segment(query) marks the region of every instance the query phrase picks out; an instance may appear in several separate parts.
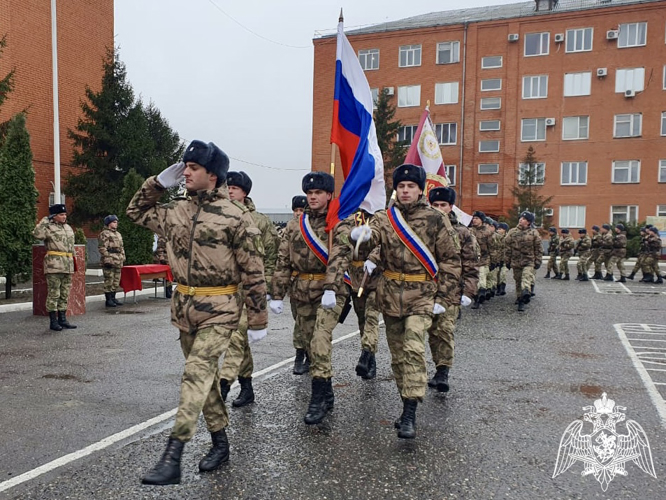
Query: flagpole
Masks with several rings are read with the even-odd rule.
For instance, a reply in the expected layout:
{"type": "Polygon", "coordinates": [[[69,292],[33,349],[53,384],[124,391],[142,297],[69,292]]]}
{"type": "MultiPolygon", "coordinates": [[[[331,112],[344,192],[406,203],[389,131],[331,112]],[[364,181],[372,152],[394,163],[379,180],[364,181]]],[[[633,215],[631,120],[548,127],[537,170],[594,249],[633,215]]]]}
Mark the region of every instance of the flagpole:
{"type": "MultiPolygon", "coordinates": [[[[331,176],[333,176],[334,180],[334,186],[335,184],[335,166],[336,144],[331,142],[331,149],[330,172],[331,176]]],[[[332,229],[328,235],[328,245],[329,255],[331,254],[333,243],[333,235],[334,231],[332,229]]],[[[344,22],[343,14],[343,10],[341,7],[339,18],[339,24],[344,22]]],[[[335,196],[335,189],[332,195],[335,196]]]]}

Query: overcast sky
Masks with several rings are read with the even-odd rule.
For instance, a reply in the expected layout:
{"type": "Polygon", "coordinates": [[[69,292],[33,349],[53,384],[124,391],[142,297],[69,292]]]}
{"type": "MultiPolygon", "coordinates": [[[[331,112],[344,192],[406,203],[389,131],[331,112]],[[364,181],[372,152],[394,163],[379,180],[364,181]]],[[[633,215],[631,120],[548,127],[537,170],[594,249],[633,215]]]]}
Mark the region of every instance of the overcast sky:
{"type": "Polygon", "coordinates": [[[214,142],[231,157],[231,170],[244,170],[253,180],[252,196],[259,209],[290,209],[291,197],[300,193],[300,180],[311,167],[313,55],[312,40],[318,32],[335,33],[340,7],[344,9],[345,29],[400,19],[430,12],[515,2],[508,0],[427,1],[423,0],[356,0],[352,2],[343,0],[248,0],[115,0],[115,41],[135,92],[146,102],[153,101],[171,126],[186,141],[197,139],[214,142]]]}

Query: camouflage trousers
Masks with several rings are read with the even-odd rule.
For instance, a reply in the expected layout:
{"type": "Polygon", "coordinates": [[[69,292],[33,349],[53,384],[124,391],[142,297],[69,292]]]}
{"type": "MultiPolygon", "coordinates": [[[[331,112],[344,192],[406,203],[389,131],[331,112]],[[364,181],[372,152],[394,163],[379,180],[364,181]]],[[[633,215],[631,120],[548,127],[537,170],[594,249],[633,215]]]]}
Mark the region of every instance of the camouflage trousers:
{"type": "Polygon", "coordinates": [[[46,273],[47,289],[46,312],[63,311],[67,310],[72,281],[72,274],[66,273],[46,273]]]}
{"type": "Polygon", "coordinates": [[[248,328],[248,320],[246,307],[243,306],[239,323],[238,329],[233,331],[231,335],[228,348],[221,367],[219,377],[228,381],[230,386],[235,381],[237,377],[251,378],[253,371],[253,359],[249,345],[247,332],[248,328]]]}
{"type": "Polygon", "coordinates": [[[331,358],[332,350],[332,332],[337,324],[345,302],[345,296],[337,295],[336,306],[332,309],[323,309],[318,301],[310,303],[295,301],[297,315],[296,320],[297,326],[302,334],[306,344],[306,350],[310,358],[310,375],[314,378],[332,378],[331,358]]]}
{"type": "Polygon", "coordinates": [[[556,274],[559,272],[558,269],[557,255],[550,255],[550,256],[547,267],[547,273],[550,273],[551,271],[556,274]]]}
{"type": "Polygon", "coordinates": [[[612,275],[614,267],[617,267],[618,273],[619,271],[621,278],[626,276],[625,272],[624,263],[624,257],[612,256],[609,261],[609,266],[608,264],[607,271],[612,275]]]}
{"type": "Polygon", "coordinates": [[[594,273],[601,272],[601,263],[598,262],[600,255],[600,250],[598,249],[593,249],[589,258],[587,264],[587,266],[588,270],[593,263],[594,265],[594,273]]]}
{"type": "Polygon", "coordinates": [[[387,341],[391,356],[391,365],[395,380],[400,394],[403,399],[417,399],[421,401],[425,394],[427,379],[427,371],[425,355],[425,335],[432,324],[432,318],[427,315],[413,315],[400,318],[384,316],[387,341]]]}
{"type": "Polygon", "coordinates": [[[490,266],[486,278],[486,289],[492,289],[496,287],[497,283],[497,273],[498,269],[496,268],[490,270],[490,266]]]}
{"type": "Polygon", "coordinates": [[[611,256],[609,251],[601,250],[595,264],[595,272],[597,268],[597,265],[600,272],[602,269],[602,265],[604,266],[607,272],[611,272],[609,270],[611,256]]]}
{"type": "Polygon", "coordinates": [[[479,270],[478,289],[487,289],[487,278],[489,271],[489,266],[487,265],[485,266],[481,266],[480,265],[479,270]]]}
{"type": "Polygon", "coordinates": [[[435,316],[432,325],[428,331],[428,337],[431,353],[436,367],[446,366],[450,368],[452,366],[454,355],[454,332],[458,315],[460,310],[460,306],[447,306],[445,313],[435,316]]]}
{"type": "Polygon", "coordinates": [[[499,270],[498,272],[499,276],[499,284],[506,284],[507,269],[506,266],[502,266],[499,270]]]}
{"type": "Polygon", "coordinates": [[[646,255],[643,265],[642,270],[643,274],[654,274],[656,278],[660,275],[659,266],[658,264],[659,260],[659,253],[651,253],[646,255]]]}
{"type": "Polygon", "coordinates": [[[354,310],[358,318],[362,349],[376,354],[379,336],[379,312],[376,302],[376,291],[372,290],[364,293],[362,297],[357,297],[357,292],[353,292],[352,297],[354,310]]]}
{"type": "Polygon", "coordinates": [[[571,257],[571,253],[566,253],[562,255],[561,255],[559,267],[559,273],[564,274],[568,274],[570,273],[569,268],[569,261],[571,257]]]}
{"type": "Polygon", "coordinates": [[[646,256],[648,256],[644,253],[639,253],[639,254],[633,268],[631,272],[632,274],[636,274],[638,271],[642,270],[646,256]]]}
{"type": "Polygon", "coordinates": [[[218,368],[219,358],[225,354],[229,345],[232,330],[226,329],[218,325],[213,325],[202,328],[193,335],[185,331],[180,331],[180,338],[181,348],[185,357],[185,366],[181,381],[180,398],[174,426],[170,436],[186,443],[194,436],[199,416],[202,410],[209,432],[216,432],[226,427],[229,421],[226,406],[221,397],[219,386],[219,372],[218,368]]]}
{"type": "Polygon", "coordinates": [[[515,282],[516,296],[519,298],[523,289],[531,290],[529,289],[534,282],[534,267],[530,266],[521,268],[517,267],[512,267],[515,282]]]}
{"type": "Polygon", "coordinates": [[[121,274],[121,268],[110,268],[112,269],[103,268],[104,286],[104,293],[112,292],[116,292],[119,290],[119,286],[121,274]]]}
{"type": "Polygon", "coordinates": [[[583,274],[587,274],[589,268],[590,262],[590,258],[592,254],[591,250],[587,250],[579,254],[579,260],[577,264],[577,269],[578,273],[583,274]]]}
{"type": "Polygon", "coordinates": [[[308,350],[306,341],[302,334],[297,321],[296,322],[297,316],[296,304],[294,300],[290,300],[290,305],[294,321],[293,338],[293,345],[295,349],[304,349],[308,350]]]}

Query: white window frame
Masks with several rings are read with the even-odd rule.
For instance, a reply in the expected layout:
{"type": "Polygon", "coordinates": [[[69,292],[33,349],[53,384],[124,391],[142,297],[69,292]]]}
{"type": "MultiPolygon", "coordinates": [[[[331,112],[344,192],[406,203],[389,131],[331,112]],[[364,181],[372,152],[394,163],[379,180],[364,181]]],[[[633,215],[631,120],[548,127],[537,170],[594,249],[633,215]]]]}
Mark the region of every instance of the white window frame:
{"type": "Polygon", "coordinates": [[[642,133],[642,113],[633,113],[631,114],[618,114],[614,116],[614,129],[613,138],[626,138],[641,137],[642,133]],[[618,126],[628,126],[628,133],[621,135],[618,131],[618,126]]]}
{"type": "Polygon", "coordinates": [[[612,171],[611,182],[614,184],[636,184],[640,183],[641,160],[616,160],[612,162],[612,171]],[[625,181],[616,179],[618,173],[625,170],[627,171],[627,180],[625,181]]]}
{"type": "Polygon", "coordinates": [[[544,56],[549,54],[550,32],[540,32],[538,33],[529,33],[525,35],[524,40],[524,57],[531,57],[544,56]],[[540,37],[539,38],[538,43],[538,52],[533,54],[527,54],[528,39],[531,39],[536,36],[540,37]]]}
{"type": "Polygon", "coordinates": [[[666,183],[666,159],[660,159],[659,162],[658,177],[657,182],[660,183],[666,183]]]}
{"type": "Polygon", "coordinates": [[[499,55],[500,56],[486,56],[482,58],[481,67],[483,69],[488,69],[501,68],[503,65],[503,56],[499,55]],[[495,64],[493,65],[491,61],[496,59],[499,58],[499,64],[495,64]]]}
{"type": "Polygon", "coordinates": [[[521,142],[541,142],[546,140],[546,118],[522,118],[521,121],[521,142]],[[526,126],[534,127],[534,137],[530,136],[526,137],[526,126]]]}
{"type": "Polygon", "coordinates": [[[379,49],[362,49],[358,51],[358,56],[359,62],[363,70],[366,71],[379,70],[379,63],[380,53],[379,49]]]}
{"type": "Polygon", "coordinates": [[[615,88],[615,92],[624,94],[625,90],[632,90],[635,92],[640,92],[644,90],[645,84],[645,68],[639,67],[637,68],[620,68],[616,69],[615,88]]]}
{"type": "Polygon", "coordinates": [[[460,41],[447,41],[438,43],[437,42],[436,51],[436,64],[454,64],[460,62],[460,41]],[[448,51],[450,56],[450,61],[440,61],[440,53],[448,51]],[[450,45],[449,46],[448,50],[444,48],[440,48],[446,45],[450,45]]]}
{"type": "Polygon", "coordinates": [[[447,145],[453,145],[457,144],[457,122],[447,122],[443,123],[435,124],[435,131],[434,131],[440,145],[446,146],[447,145]],[[443,131],[444,128],[448,128],[448,132],[447,136],[450,142],[441,142],[444,136],[443,131]],[[451,143],[451,136],[454,139],[451,143]]]}
{"type": "Polygon", "coordinates": [[[548,75],[529,75],[523,77],[522,99],[543,99],[548,97],[548,75]],[[536,95],[532,92],[535,90],[535,83],[536,85],[536,95]]]}
{"type": "Polygon", "coordinates": [[[661,130],[660,135],[662,136],[666,136],[666,111],[661,113],[661,130]]]}
{"type": "Polygon", "coordinates": [[[435,105],[457,104],[459,101],[459,82],[455,81],[456,82],[441,82],[435,84],[435,105]]]}
{"type": "Polygon", "coordinates": [[[490,175],[499,174],[499,171],[500,167],[499,163],[482,163],[478,164],[478,169],[477,171],[479,175],[490,175]],[[482,167],[487,167],[485,168],[489,171],[482,171],[482,167]],[[489,167],[493,167],[492,169],[489,167]]]}
{"type": "Polygon", "coordinates": [[[610,222],[614,225],[620,222],[633,223],[637,223],[639,219],[638,217],[639,211],[639,205],[614,205],[610,207],[610,222]],[[622,214],[621,218],[614,216],[622,214]],[[633,217],[631,216],[633,211],[633,217]],[[621,210],[623,208],[626,210],[621,210]]]}
{"type": "Polygon", "coordinates": [[[656,212],[656,216],[661,217],[662,217],[666,216],[666,205],[657,205],[656,212]]]}
{"type": "Polygon", "coordinates": [[[587,115],[582,115],[580,116],[573,116],[563,117],[562,124],[562,140],[568,141],[573,140],[589,140],[589,125],[590,117],[587,115]],[[571,129],[575,129],[576,134],[566,134],[571,129]]]}
{"type": "Polygon", "coordinates": [[[585,72],[565,73],[564,78],[564,84],[563,93],[564,97],[571,97],[591,95],[591,88],[592,74],[589,70],[585,72]]]}
{"type": "Polygon", "coordinates": [[[482,131],[497,131],[501,130],[501,120],[484,120],[479,122],[479,130],[482,131]]]}
{"type": "MultiPolygon", "coordinates": [[[[545,174],[546,164],[543,162],[536,162],[536,180],[533,185],[544,185],[545,181],[545,174]]],[[[528,184],[526,182],[522,182],[523,176],[523,171],[526,170],[528,163],[519,163],[518,176],[518,184],[522,187],[528,184]]]]}
{"type": "Polygon", "coordinates": [[[416,107],[420,106],[421,85],[412,85],[410,86],[398,86],[398,107],[416,107]]]}
{"type": "Polygon", "coordinates": [[[587,175],[588,165],[587,161],[562,161],[561,166],[560,185],[565,186],[570,186],[587,185],[587,175]],[[568,175],[568,181],[565,181],[565,171],[568,175]],[[581,169],[583,172],[581,175],[581,169]],[[584,177],[584,179],[580,178],[584,177]]]}
{"type": "Polygon", "coordinates": [[[401,141],[406,140],[400,138],[401,132],[406,136],[407,129],[411,130],[410,131],[410,139],[406,146],[411,145],[414,139],[414,137],[418,128],[418,125],[402,125],[398,130],[396,138],[396,141],[400,142],[401,141]]]}
{"type": "Polygon", "coordinates": [[[585,228],[586,206],[582,205],[559,206],[559,227],[574,228],[585,228]]]}
{"type": "Polygon", "coordinates": [[[490,91],[500,91],[502,88],[502,78],[493,78],[489,79],[481,80],[481,92],[490,91]]]}
{"type": "Polygon", "coordinates": [[[477,183],[477,196],[498,196],[499,192],[499,187],[498,183],[477,183]],[[495,192],[493,193],[488,192],[486,193],[481,193],[481,186],[485,186],[487,187],[494,186],[495,188],[495,192]]]}
{"type": "Polygon", "coordinates": [[[500,146],[501,148],[500,141],[498,140],[480,140],[479,143],[479,152],[482,153],[495,153],[500,151],[500,146]],[[491,149],[483,149],[482,146],[484,146],[488,147],[495,144],[496,142],[496,150],[495,148],[491,149]]]}
{"type": "Polygon", "coordinates": [[[645,46],[647,41],[647,22],[636,22],[632,23],[619,24],[619,34],[617,44],[617,48],[627,48],[645,46]],[[629,38],[632,34],[632,30],[634,31],[633,36],[633,40],[629,40],[629,38]],[[643,32],[641,34],[641,28],[643,28],[643,32]]]}
{"type": "Polygon", "coordinates": [[[565,53],[588,52],[593,50],[594,28],[590,27],[580,28],[568,29],[566,32],[565,53]],[[586,47],[586,43],[589,39],[589,48],[586,47]],[[589,30],[589,37],[585,36],[589,30]],[[572,47],[570,50],[570,40],[572,43],[572,47]]]}
{"type": "Polygon", "coordinates": [[[480,98],[480,110],[492,110],[501,109],[501,97],[490,97],[486,98],[480,98]],[[497,105],[494,104],[496,101],[497,105]]]}
{"type": "Polygon", "coordinates": [[[451,186],[456,186],[457,166],[455,165],[445,165],[445,172],[446,172],[450,187],[451,186]]]}
{"type": "Polygon", "coordinates": [[[421,66],[422,56],[422,44],[415,44],[413,45],[404,45],[399,47],[399,67],[403,68],[406,67],[416,67],[421,66]],[[403,64],[403,53],[405,57],[405,64],[403,64]]]}

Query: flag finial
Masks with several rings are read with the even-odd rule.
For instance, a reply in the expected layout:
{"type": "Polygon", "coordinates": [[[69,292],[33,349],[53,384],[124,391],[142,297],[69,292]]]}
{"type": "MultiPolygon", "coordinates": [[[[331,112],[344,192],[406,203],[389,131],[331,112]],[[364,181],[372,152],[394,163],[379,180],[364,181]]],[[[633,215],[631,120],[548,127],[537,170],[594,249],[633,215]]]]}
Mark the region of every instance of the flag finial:
{"type": "Polygon", "coordinates": [[[343,14],[343,9],[341,8],[339,19],[339,22],[343,22],[344,21],[343,14]]]}

